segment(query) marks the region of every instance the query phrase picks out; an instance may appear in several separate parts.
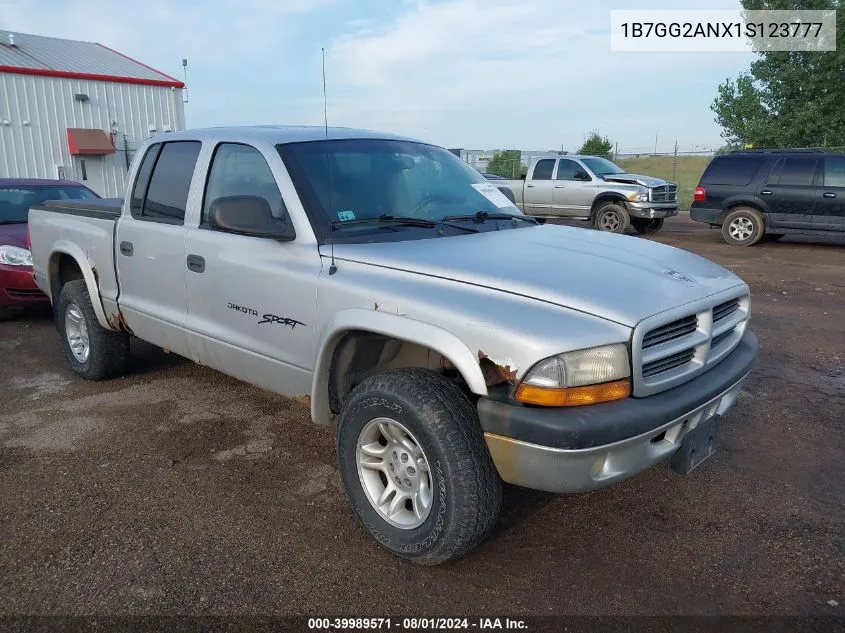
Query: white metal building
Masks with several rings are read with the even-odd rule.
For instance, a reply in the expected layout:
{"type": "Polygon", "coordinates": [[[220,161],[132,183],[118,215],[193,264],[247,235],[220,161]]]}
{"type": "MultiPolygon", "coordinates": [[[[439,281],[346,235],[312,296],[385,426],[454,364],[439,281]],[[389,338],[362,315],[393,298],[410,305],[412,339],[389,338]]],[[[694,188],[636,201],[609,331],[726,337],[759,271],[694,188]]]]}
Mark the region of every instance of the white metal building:
{"type": "Polygon", "coordinates": [[[100,44],[31,35],[0,29],[0,177],[65,178],[82,182],[105,197],[123,197],[127,173],[134,151],[142,141],[157,133],[185,129],[182,82],[100,44]]]}

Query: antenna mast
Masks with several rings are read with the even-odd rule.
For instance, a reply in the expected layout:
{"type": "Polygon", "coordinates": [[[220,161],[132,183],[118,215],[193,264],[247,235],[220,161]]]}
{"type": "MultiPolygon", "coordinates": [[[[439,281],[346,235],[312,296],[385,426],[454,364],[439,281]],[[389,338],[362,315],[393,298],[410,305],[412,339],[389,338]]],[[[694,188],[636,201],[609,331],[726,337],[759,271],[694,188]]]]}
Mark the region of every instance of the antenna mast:
{"type": "Polygon", "coordinates": [[[321,47],[322,55],[322,75],[323,85],[324,107],[324,120],[325,132],[327,139],[328,137],[327,106],[326,80],[325,63],[325,49],[321,47]]]}

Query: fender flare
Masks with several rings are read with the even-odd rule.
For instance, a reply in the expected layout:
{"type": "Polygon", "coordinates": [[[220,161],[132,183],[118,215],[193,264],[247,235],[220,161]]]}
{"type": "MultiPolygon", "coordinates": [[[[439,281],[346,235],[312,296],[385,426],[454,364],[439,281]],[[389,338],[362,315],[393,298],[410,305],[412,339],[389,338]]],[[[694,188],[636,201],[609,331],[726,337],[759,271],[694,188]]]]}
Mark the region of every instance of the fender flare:
{"type": "Polygon", "coordinates": [[[52,296],[53,288],[53,277],[55,273],[52,265],[55,258],[61,255],[66,255],[75,260],[81,271],[89,293],[94,312],[100,325],[109,330],[116,329],[109,324],[101,301],[98,284],[93,268],[87,257],[81,248],[71,242],[60,240],[54,244],[50,254],[48,270],[47,285],[49,289],[51,301],[54,306],[58,298],[52,296]]]}
{"type": "Polygon", "coordinates": [[[321,337],[322,343],[317,354],[311,391],[311,417],[316,424],[329,425],[332,413],[329,404],[328,389],[329,374],[337,344],[348,331],[363,331],[381,334],[425,346],[436,351],[453,363],[464,379],[472,392],[481,396],[487,396],[487,388],[477,356],[455,335],[434,325],[403,316],[373,310],[354,308],[338,312],[325,327],[321,337]]]}

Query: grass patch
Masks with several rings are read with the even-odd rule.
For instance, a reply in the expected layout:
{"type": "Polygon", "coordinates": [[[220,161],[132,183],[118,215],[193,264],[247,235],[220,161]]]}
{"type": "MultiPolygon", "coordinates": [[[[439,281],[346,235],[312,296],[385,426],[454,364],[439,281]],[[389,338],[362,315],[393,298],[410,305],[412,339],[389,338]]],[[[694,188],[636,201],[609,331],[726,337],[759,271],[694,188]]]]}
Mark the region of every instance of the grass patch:
{"type": "Polygon", "coordinates": [[[679,206],[681,211],[688,211],[692,201],[693,192],[699,181],[700,177],[712,158],[708,156],[678,156],[674,179],[673,176],[673,165],[675,160],[674,156],[642,156],[644,157],[620,159],[616,162],[628,172],[662,178],[676,183],[678,187],[679,206]]]}

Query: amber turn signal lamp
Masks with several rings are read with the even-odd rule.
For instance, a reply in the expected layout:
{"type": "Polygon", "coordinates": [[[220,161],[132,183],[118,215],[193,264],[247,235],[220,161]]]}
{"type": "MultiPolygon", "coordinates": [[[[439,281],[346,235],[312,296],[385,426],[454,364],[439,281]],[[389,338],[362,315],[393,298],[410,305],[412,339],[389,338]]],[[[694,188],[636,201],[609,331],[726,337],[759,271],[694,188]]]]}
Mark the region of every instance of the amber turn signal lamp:
{"type": "Polygon", "coordinates": [[[593,385],[565,388],[559,388],[539,387],[524,383],[519,386],[516,393],[516,399],[523,403],[544,406],[555,407],[588,405],[622,399],[630,396],[631,392],[630,380],[624,379],[616,381],[593,385]]]}

